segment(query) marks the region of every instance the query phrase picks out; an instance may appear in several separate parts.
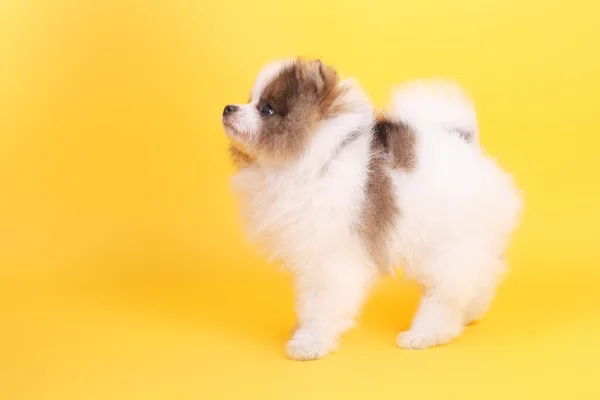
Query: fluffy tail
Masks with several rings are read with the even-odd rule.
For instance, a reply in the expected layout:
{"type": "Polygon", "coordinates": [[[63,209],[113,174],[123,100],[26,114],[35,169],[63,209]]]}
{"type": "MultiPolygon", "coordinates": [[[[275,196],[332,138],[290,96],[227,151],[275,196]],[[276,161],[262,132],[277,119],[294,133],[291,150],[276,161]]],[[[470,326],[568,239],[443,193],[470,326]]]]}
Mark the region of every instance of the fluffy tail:
{"type": "Polygon", "coordinates": [[[450,133],[459,135],[468,142],[479,145],[479,134],[475,109],[469,97],[456,84],[439,80],[437,81],[419,81],[411,82],[396,89],[393,94],[391,110],[392,115],[416,130],[431,128],[442,128],[450,133]]]}

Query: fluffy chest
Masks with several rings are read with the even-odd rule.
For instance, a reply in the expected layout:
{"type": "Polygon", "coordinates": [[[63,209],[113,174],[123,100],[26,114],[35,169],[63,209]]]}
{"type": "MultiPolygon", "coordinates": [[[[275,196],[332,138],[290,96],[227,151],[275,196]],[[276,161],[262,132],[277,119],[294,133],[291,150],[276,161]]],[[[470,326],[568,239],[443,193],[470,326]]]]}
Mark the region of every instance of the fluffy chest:
{"type": "Polygon", "coordinates": [[[299,252],[318,251],[352,240],[354,227],[359,217],[359,213],[364,193],[364,179],[359,168],[341,165],[333,165],[329,170],[317,173],[311,173],[301,170],[267,171],[256,168],[249,168],[240,172],[234,179],[233,186],[240,198],[242,211],[250,237],[263,246],[273,257],[290,258],[299,252]]]}

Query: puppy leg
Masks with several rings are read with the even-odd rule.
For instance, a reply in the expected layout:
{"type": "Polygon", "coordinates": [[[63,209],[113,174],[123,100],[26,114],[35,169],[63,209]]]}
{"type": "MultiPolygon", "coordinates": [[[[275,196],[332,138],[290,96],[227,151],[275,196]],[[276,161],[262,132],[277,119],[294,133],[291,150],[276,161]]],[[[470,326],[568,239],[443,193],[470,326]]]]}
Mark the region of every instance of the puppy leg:
{"type": "Polygon", "coordinates": [[[477,321],[483,317],[490,307],[491,303],[495,296],[495,287],[487,287],[479,290],[477,295],[475,298],[470,300],[465,308],[464,317],[464,324],[469,325],[477,321]]]}
{"type": "Polygon", "coordinates": [[[462,252],[455,248],[440,254],[424,263],[420,271],[418,280],[425,287],[425,291],[416,314],[409,330],[398,335],[397,340],[397,346],[407,349],[421,349],[446,344],[461,334],[464,327],[466,306],[476,284],[470,275],[477,260],[470,258],[468,253],[462,252]]]}
{"type": "Polygon", "coordinates": [[[468,302],[465,309],[465,325],[470,324],[482,318],[489,309],[494,298],[495,298],[498,282],[501,275],[505,270],[505,265],[502,257],[495,260],[491,260],[490,265],[496,265],[495,269],[486,280],[484,279],[472,298],[468,302]]]}
{"type": "Polygon", "coordinates": [[[330,259],[325,263],[320,263],[313,268],[305,269],[296,275],[296,287],[297,295],[296,304],[298,320],[297,327],[291,338],[287,343],[286,350],[289,357],[296,360],[312,360],[322,358],[331,351],[336,349],[339,336],[353,325],[368,290],[375,278],[376,273],[358,261],[360,257],[355,258],[345,256],[330,259]]]}
{"type": "Polygon", "coordinates": [[[423,349],[448,343],[455,338],[460,335],[463,329],[464,316],[460,301],[450,294],[446,293],[442,287],[432,287],[427,289],[422,299],[418,310],[409,330],[398,335],[397,340],[397,346],[407,349],[423,349]]]}

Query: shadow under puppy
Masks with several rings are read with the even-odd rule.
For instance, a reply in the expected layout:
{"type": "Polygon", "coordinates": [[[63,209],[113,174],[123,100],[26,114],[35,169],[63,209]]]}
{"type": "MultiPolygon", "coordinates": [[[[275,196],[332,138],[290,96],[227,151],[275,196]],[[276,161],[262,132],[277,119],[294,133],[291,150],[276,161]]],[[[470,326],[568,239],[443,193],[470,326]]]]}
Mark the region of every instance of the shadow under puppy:
{"type": "Polygon", "coordinates": [[[227,105],[223,112],[222,123],[231,143],[231,154],[238,171],[233,182],[250,238],[271,258],[281,261],[295,276],[297,326],[286,346],[288,356],[297,360],[319,359],[336,348],[340,335],[352,326],[369,289],[380,274],[390,272],[395,265],[402,265],[406,277],[420,282],[425,291],[411,328],[397,336],[397,344],[402,348],[421,349],[447,343],[459,335],[465,325],[481,317],[489,307],[504,269],[503,256],[521,209],[521,198],[510,177],[481,151],[475,111],[470,101],[457,86],[443,81],[413,82],[395,90],[390,108],[378,115],[360,87],[352,80],[340,80],[335,70],[319,61],[296,59],[269,63],[259,72],[247,104],[227,105]]]}

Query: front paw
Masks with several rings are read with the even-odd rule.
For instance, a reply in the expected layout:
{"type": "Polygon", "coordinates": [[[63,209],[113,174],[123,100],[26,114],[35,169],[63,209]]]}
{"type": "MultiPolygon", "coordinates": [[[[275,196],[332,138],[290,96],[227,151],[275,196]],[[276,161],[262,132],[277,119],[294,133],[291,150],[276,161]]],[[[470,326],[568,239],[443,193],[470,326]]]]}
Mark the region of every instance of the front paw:
{"type": "Polygon", "coordinates": [[[316,360],[322,358],[330,352],[333,346],[325,341],[318,333],[313,330],[304,328],[301,328],[296,330],[291,339],[286,344],[286,352],[289,358],[302,361],[311,360],[316,360]]]}

